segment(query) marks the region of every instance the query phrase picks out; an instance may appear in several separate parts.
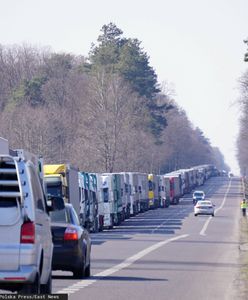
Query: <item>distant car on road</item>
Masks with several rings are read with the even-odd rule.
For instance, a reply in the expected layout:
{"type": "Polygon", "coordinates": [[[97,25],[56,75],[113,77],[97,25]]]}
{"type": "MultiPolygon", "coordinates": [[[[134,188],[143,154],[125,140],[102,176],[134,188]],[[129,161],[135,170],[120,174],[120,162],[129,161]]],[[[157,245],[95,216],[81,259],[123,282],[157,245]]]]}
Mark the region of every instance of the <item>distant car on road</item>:
{"type": "Polygon", "coordinates": [[[199,200],[194,207],[194,214],[195,216],[200,215],[212,215],[214,218],[214,206],[210,200],[199,200]]]}
{"type": "Polygon", "coordinates": [[[91,240],[88,231],[84,228],[81,227],[80,223],[75,210],[71,204],[66,203],[64,209],[56,210],[50,213],[51,219],[51,225],[54,248],[53,253],[53,258],[52,269],[55,270],[72,271],[75,278],[90,277],[90,266],[91,244],[91,240]]]}
{"type": "Polygon", "coordinates": [[[205,195],[204,191],[196,190],[198,191],[194,191],[193,196],[193,203],[194,205],[198,202],[196,201],[203,200],[205,199],[205,195]]]}

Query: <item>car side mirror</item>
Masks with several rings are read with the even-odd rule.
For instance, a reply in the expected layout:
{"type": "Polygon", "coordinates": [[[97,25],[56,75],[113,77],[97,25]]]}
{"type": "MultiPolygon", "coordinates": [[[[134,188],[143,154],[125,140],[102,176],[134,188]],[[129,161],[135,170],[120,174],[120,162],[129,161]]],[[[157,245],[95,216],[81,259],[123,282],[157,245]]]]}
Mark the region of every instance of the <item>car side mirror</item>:
{"type": "Polygon", "coordinates": [[[48,211],[51,212],[49,211],[63,210],[65,207],[64,199],[62,197],[52,196],[53,197],[48,197],[48,201],[47,199],[48,205],[48,211]]]}

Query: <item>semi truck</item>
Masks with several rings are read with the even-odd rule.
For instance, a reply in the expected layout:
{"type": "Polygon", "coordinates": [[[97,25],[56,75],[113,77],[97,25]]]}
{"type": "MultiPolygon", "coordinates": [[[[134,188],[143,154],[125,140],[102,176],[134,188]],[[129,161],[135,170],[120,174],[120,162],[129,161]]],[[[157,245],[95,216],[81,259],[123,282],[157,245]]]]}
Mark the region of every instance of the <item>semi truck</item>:
{"type": "Polygon", "coordinates": [[[158,207],[159,205],[159,176],[154,174],[148,174],[148,185],[149,189],[148,193],[149,201],[149,209],[153,209],[158,207]]]}
{"type": "Polygon", "coordinates": [[[124,201],[125,213],[125,217],[126,219],[130,218],[131,201],[130,197],[131,193],[131,189],[130,178],[129,174],[126,172],[122,172],[124,179],[124,189],[123,193],[124,201]]]}
{"type": "Polygon", "coordinates": [[[168,190],[166,188],[166,179],[163,177],[165,176],[159,175],[159,206],[163,208],[165,207],[169,207],[170,204],[170,200],[168,196],[167,198],[168,190]]]}
{"type": "Polygon", "coordinates": [[[107,228],[111,228],[115,225],[119,225],[123,217],[122,218],[123,211],[123,207],[121,195],[121,178],[120,174],[108,173],[102,173],[100,177],[101,177],[101,180],[100,187],[103,199],[104,205],[104,227],[107,228]]]}
{"type": "Polygon", "coordinates": [[[58,196],[63,198],[66,203],[71,203],[79,216],[80,216],[80,197],[79,192],[78,173],[78,169],[74,167],[69,164],[45,164],[44,167],[44,176],[46,187],[46,191],[48,196],[58,196]]]}
{"type": "Polygon", "coordinates": [[[140,205],[139,204],[138,184],[138,174],[135,172],[128,172],[129,176],[130,188],[131,188],[130,197],[130,215],[133,216],[137,214],[138,214],[140,205]]]}
{"type": "Polygon", "coordinates": [[[92,232],[97,232],[103,230],[103,216],[99,214],[99,198],[97,184],[97,175],[94,173],[78,172],[79,187],[80,197],[80,216],[81,224],[92,232]]]}
{"type": "Polygon", "coordinates": [[[139,211],[143,212],[148,210],[149,208],[148,188],[148,181],[147,174],[145,173],[137,173],[138,179],[138,187],[139,203],[139,207],[140,207],[139,211]]]}
{"type": "Polygon", "coordinates": [[[166,191],[168,191],[169,198],[170,202],[170,204],[178,204],[179,202],[179,200],[182,195],[181,188],[181,184],[180,177],[176,174],[166,174],[162,176],[165,178],[166,187],[166,191]]]}
{"type": "Polygon", "coordinates": [[[89,189],[90,209],[90,216],[92,224],[92,231],[95,232],[101,231],[103,228],[103,216],[101,215],[99,215],[99,202],[97,184],[97,177],[95,173],[89,173],[89,189]]]}

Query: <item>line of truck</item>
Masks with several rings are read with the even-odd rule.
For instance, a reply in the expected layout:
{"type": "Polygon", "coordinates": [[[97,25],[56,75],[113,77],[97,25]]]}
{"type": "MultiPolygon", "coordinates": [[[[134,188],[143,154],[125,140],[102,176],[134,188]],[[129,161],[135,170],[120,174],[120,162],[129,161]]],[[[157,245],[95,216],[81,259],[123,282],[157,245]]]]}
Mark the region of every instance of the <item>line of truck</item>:
{"type": "Polygon", "coordinates": [[[186,169],[182,169],[160,175],[135,172],[93,173],[83,172],[69,164],[49,164],[44,166],[44,179],[47,196],[58,196],[63,197],[64,201],[71,203],[74,207],[79,217],[81,224],[92,232],[102,231],[104,229],[112,228],[128,218],[150,209],[155,209],[159,207],[165,208],[172,204],[178,204],[180,199],[184,194],[189,193],[195,188],[204,184],[205,180],[212,176],[217,176],[218,170],[212,165],[201,165],[186,169]]]}
{"type": "MultiPolygon", "coordinates": [[[[201,165],[190,168],[177,170],[172,172],[160,175],[137,172],[94,173],[80,171],[79,169],[69,164],[43,164],[43,159],[34,156],[39,163],[39,168],[40,176],[45,179],[42,182],[45,194],[49,197],[51,196],[62,197],[64,201],[72,204],[78,215],[81,225],[87,228],[92,232],[97,232],[118,225],[126,219],[150,209],[165,208],[172,204],[178,204],[180,197],[190,192],[197,187],[202,185],[209,177],[218,175],[218,171],[215,166],[209,164],[201,165]]],[[[5,152],[6,143],[5,139],[0,139],[0,148],[5,152]]]]}
{"type": "MultiPolygon", "coordinates": [[[[160,175],[134,172],[98,173],[83,172],[69,164],[50,164],[44,165],[43,158],[21,149],[10,150],[8,141],[0,137],[0,274],[0,288],[27,294],[50,294],[52,290],[52,270],[59,267],[55,264],[54,268],[54,249],[58,249],[52,223],[52,216],[64,216],[62,221],[71,219],[72,215],[65,213],[65,202],[71,203],[75,209],[82,226],[93,232],[97,232],[107,228],[112,228],[131,216],[150,209],[155,209],[159,207],[167,207],[171,204],[177,204],[183,194],[189,192],[197,186],[203,184],[206,179],[215,174],[215,168],[209,165],[199,166],[189,169],[175,171],[171,173],[160,175]],[[55,213],[63,209],[62,214],[55,213]]],[[[90,274],[90,242],[86,229],[84,238],[79,240],[76,229],[70,223],[59,238],[63,243],[67,240],[70,250],[73,244],[77,248],[80,242],[85,260],[81,261],[82,252],[79,253],[79,261],[73,253],[72,259],[78,262],[79,268],[73,268],[73,272],[78,276],[90,274]]],[[[62,270],[67,270],[68,266],[62,265],[62,270]]],[[[78,219],[73,212],[73,220],[78,219]]]]}

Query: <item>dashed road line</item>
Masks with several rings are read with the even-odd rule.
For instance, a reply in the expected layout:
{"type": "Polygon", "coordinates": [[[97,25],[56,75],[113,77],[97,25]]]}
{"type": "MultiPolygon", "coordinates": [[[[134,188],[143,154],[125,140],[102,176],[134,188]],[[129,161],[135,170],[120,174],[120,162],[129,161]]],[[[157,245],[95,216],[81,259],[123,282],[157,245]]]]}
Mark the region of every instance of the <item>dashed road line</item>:
{"type": "MultiPolygon", "coordinates": [[[[231,181],[230,179],[225,195],[221,204],[215,211],[215,214],[224,207],[226,200],[228,194],[231,186],[231,181]]],[[[204,236],[207,234],[205,233],[210,222],[212,218],[212,216],[208,218],[204,224],[204,225],[201,231],[200,230],[200,235],[204,236]]]]}

